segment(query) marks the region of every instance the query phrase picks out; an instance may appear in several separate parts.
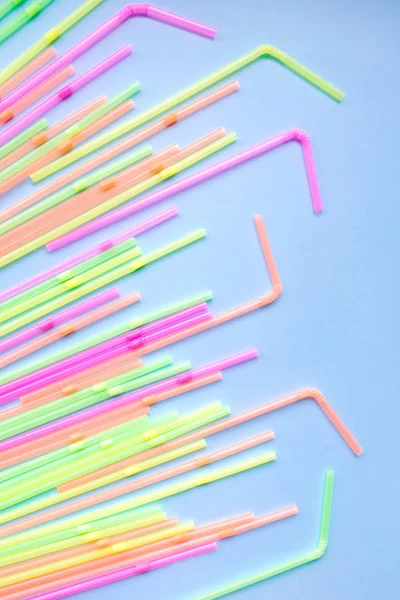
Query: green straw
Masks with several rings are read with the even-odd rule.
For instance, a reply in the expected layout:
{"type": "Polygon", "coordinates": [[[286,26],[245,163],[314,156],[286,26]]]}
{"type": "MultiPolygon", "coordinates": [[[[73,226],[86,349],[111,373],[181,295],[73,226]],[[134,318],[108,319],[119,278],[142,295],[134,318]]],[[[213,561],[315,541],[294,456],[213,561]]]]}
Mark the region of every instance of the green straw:
{"type": "Polygon", "coordinates": [[[3,0],[3,1],[0,5],[0,20],[1,20],[7,16],[7,15],[18,7],[25,3],[28,0],[3,0]]]}
{"type": "Polygon", "coordinates": [[[236,134],[231,133],[199,150],[188,157],[166,168],[160,173],[150,177],[138,184],[102,203],[90,210],[42,235],[0,258],[0,267],[3,267],[21,258],[53,240],[62,236],[103,214],[121,205],[144,192],[201,161],[236,141],[236,134]]]}
{"type": "Polygon", "coordinates": [[[0,85],[7,81],[13,75],[45,49],[52,44],[62,35],[82,19],[104,0],[86,0],[86,1],[54,27],[47,32],[36,42],[32,45],[4,69],[0,72],[0,85]]]}
{"type": "Polygon", "coordinates": [[[79,133],[85,128],[94,123],[100,118],[124,102],[132,96],[140,91],[140,84],[136,82],[90,113],[71,126],[50,139],[45,143],[0,172],[0,183],[4,182],[11,177],[30,165],[35,161],[59,146],[61,142],[71,139],[79,133]]]}
{"type": "MultiPolygon", "coordinates": [[[[82,493],[78,488],[74,488],[65,492],[59,493],[36,500],[13,509],[6,512],[6,514],[0,515],[0,524],[4,524],[44,509],[74,498],[82,493]]],[[[210,423],[228,416],[231,412],[229,407],[222,407],[220,410],[193,420],[193,422],[182,427],[180,427],[167,433],[162,434],[143,444],[143,450],[135,449],[134,455],[151,448],[157,446],[164,444],[173,439],[177,438],[186,433],[192,431],[210,423]]],[[[3,546],[3,541],[0,539],[0,550],[3,546]]],[[[123,490],[120,495],[124,495],[123,490]]]]}
{"type": "Polygon", "coordinates": [[[110,165],[98,170],[93,174],[76,180],[70,185],[51,195],[27,209],[1,224],[0,225],[0,236],[29,220],[39,215],[53,207],[63,202],[74,195],[79,193],[93,186],[97,183],[130,166],[138,162],[151,155],[153,151],[152,146],[148,145],[141,149],[131,153],[110,165]]]}
{"type": "MultiPolygon", "coordinates": [[[[109,272],[85,283],[79,278],[74,278],[68,282],[68,286],[71,290],[47,303],[32,310],[12,320],[11,322],[0,327],[0,338],[5,336],[22,327],[60,308],[124,277],[145,266],[193,243],[205,237],[206,233],[204,229],[200,229],[138,259],[125,263],[109,272]]],[[[122,263],[124,254],[111,260],[117,261],[118,258],[122,263]]],[[[0,321],[5,317],[2,314],[0,321]]]]}
{"type": "Polygon", "coordinates": [[[35,0],[12,19],[7,22],[4,26],[0,28],[0,44],[4,42],[16,33],[47,8],[55,0],[35,0]]]}
{"type": "Polygon", "coordinates": [[[334,481],[334,471],[327,471],[326,474],[319,540],[316,548],[298,557],[263,571],[253,576],[248,577],[231,584],[225,586],[215,591],[197,596],[192,600],[216,600],[232,593],[243,589],[299,567],[322,558],[326,550],[328,543],[328,537],[331,515],[334,481]]]}
{"type": "Polygon", "coordinates": [[[200,303],[208,301],[212,299],[212,292],[205,292],[152,312],[117,326],[85,339],[70,346],[41,359],[38,359],[28,365],[22,366],[4,375],[0,376],[0,385],[4,384],[24,376],[69,357],[117,336],[163,318],[200,303]]]}
{"type": "Polygon", "coordinates": [[[114,258],[118,264],[120,260],[126,261],[138,257],[141,253],[134,238],[130,238],[81,263],[72,268],[53,277],[0,304],[0,322],[5,321],[33,308],[38,305],[48,301],[53,298],[68,291],[68,282],[75,277],[79,277],[86,274],[90,275],[90,279],[98,275],[101,271],[105,272],[113,268],[113,264],[107,262],[114,258]],[[133,252],[126,252],[132,250],[133,252]]]}
{"type": "Polygon", "coordinates": [[[46,119],[41,119],[34,124],[30,127],[22,132],[7,143],[1,146],[0,151],[0,160],[6,156],[13,151],[28,141],[36,135],[41,132],[48,128],[48,123],[46,119]]]}

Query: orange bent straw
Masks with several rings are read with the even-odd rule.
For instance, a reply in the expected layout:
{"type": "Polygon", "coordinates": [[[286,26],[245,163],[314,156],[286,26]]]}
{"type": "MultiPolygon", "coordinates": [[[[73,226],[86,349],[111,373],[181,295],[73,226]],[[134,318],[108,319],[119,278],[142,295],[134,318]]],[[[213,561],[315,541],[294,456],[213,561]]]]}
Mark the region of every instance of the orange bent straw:
{"type": "Polygon", "coordinates": [[[0,87],[0,100],[9,93],[48,62],[49,62],[55,57],[57,53],[56,47],[50,46],[19,70],[2,85],[0,87]]]}

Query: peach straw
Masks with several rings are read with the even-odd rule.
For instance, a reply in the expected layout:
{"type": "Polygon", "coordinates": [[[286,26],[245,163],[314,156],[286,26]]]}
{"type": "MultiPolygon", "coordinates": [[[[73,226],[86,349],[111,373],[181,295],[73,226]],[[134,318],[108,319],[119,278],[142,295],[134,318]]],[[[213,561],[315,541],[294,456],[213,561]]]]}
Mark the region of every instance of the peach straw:
{"type": "MultiPolygon", "coordinates": [[[[0,160],[0,171],[22,158],[31,151],[47,142],[47,141],[89,114],[107,102],[107,97],[102,95],[81,108],[75,111],[65,118],[59,121],[55,124],[49,127],[44,131],[36,135],[14,150],[10,152],[0,160]]],[[[2,222],[15,214],[14,204],[2,210],[0,214],[0,222],[2,222]]]]}
{"type": "Polygon", "coordinates": [[[62,83],[76,72],[73,65],[68,65],[56,73],[54,77],[49,80],[44,81],[42,84],[23,97],[1,113],[0,114],[0,121],[4,123],[8,123],[20,113],[29,107],[62,83]]]}
{"type": "MultiPolygon", "coordinates": [[[[118,299],[105,306],[98,308],[90,313],[58,327],[42,336],[39,339],[31,341],[21,348],[15,350],[0,358],[0,369],[13,363],[61,339],[71,335],[78,331],[123,309],[137,301],[137,294],[135,293],[118,299]]],[[[53,325],[52,318],[46,321],[46,328],[52,329],[53,325]]]]}
{"type": "Polygon", "coordinates": [[[119,118],[135,106],[132,100],[126,100],[123,104],[114,108],[98,119],[95,122],[79,131],[72,139],[66,140],[57,147],[50,150],[27,166],[22,168],[21,170],[7,178],[8,179],[0,184],[0,196],[4,194],[12,188],[22,182],[32,173],[34,169],[43,167],[60,156],[60,155],[70,151],[75,145],[80,143],[109,125],[119,118]]]}
{"type": "MultiPolygon", "coordinates": [[[[1,222],[23,210],[75,180],[112,159],[155,134],[173,125],[183,119],[195,113],[205,107],[221,99],[239,89],[239,82],[235,81],[201,97],[197,100],[186,105],[176,111],[165,116],[154,123],[127,137],[117,144],[108,149],[102,151],[84,163],[77,166],[74,169],[46,185],[23,200],[13,205],[12,212],[7,209],[0,212],[0,222],[1,222]]],[[[8,183],[0,184],[0,194],[7,190],[8,183]]],[[[34,169],[30,165],[29,170],[31,173],[34,169]]],[[[15,177],[19,177],[18,173],[15,177]]]]}
{"type": "Polygon", "coordinates": [[[160,162],[160,157],[155,158],[154,156],[128,168],[116,177],[108,179],[69,199],[22,225],[0,237],[0,256],[4,256],[20,247],[49,232],[69,221],[83,214],[119,194],[150,178],[164,169],[189,156],[222,138],[227,134],[224,128],[220,128],[192,143],[175,153],[175,149],[170,149],[173,153],[172,157],[167,157],[160,162]]]}
{"type": "Polygon", "coordinates": [[[54,58],[56,57],[57,51],[55,47],[51,46],[45,50],[19,70],[4,83],[0,87],[0,99],[1,99],[17,87],[25,80],[32,75],[39,69],[54,58]]]}

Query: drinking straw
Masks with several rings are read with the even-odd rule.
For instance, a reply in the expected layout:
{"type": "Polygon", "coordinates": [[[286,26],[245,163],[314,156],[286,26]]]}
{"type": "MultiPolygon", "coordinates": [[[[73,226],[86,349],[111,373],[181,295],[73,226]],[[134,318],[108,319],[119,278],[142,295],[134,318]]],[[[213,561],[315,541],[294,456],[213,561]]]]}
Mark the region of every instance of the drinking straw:
{"type": "Polygon", "coordinates": [[[93,31],[67,51],[62,54],[54,61],[35,75],[27,82],[23,84],[8,97],[0,103],[0,111],[8,106],[52,75],[66,64],[74,61],[88,50],[110,34],[128,19],[137,16],[145,16],[177,27],[205,37],[213,38],[216,31],[212,28],[194,21],[149,5],[129,5],[109,19],[102,25],[93,31]]]}
{"type": "Polygon", "coordinates": [[[252,576],[246,577],[233,583],[226,585],[218,590],[196,596],[193,600],[215,600],[271,578],[322,558],[328,546],[328,539],[331,516],[334,482],[334,471],[326,471],[324,493],[321,518],[321,522],[318,543],[315,549],[307,552],[297,557],[273,567],[264,570],[252,576]]]}
{"type": "Polygon", "coordinates": [[[63,35],[67,31],[82,19],[104,0],[87,0],[54,27],[44,34],[38,41],[34,43],[25,51],[0,72],[0,84],[5,82],[22,68],[33,60],[39,54],[63,35]]]}
{"type": "Polygon", "coordinates": [[[55,315],[53,317],[35,325],[9,338],[0,342],[0,353],[5,352],[40,335],[61,325],[74,318],[78,317],[91,310],[119,297],[119,292],[118,288],[113,288],[84,301],[77,305],[55,315]]]}
{"type": "Polygon", "coordinates": [[[28,0],[5,0],[1,3],[0,8],[0,20],[1,20],[6,17],[9,13],[16,9],[17,7],[22,5],[23,3],[27,1],[28,0]]]}
{"type": "Polygon", "coordinates": [[[0,304],[9,299],[13,298],[55,276],[78,265],[87,260],[103,253],[110,248],[121,243],[126,240],[137,236],[157,226],[178,215],[178,209],[174,206],[130,228],[122,233],[117,235],[86,250],[81,252],[74,256],[45,271],[26,280],[10,288],[4,292],[0,293],[0,304]]]}
{"type": "Polygon", "coordinates": [[[123,309],[137,301],[136,293],[126,296],[90,312],[89,314],[80,317],[60,327],[54,328],[51,318],[47,321],[46,325],[53,329],[38,339],[32,341],[20,348],[9,353],[5,356],[0,358],[0,368],[13,363],[30,354],[78,331],[118,311],[123,309]]]}
{"type": "MultiPolygon", "coordinates": [[[[85,163],[82,167],[86,172],[92,169],[94,165],[101,164],[110,158],[110,156],[114,157],[134,145],[190,116],[196,112],[238,90],[240,85],[237,80],[221,87],[214,91],[209,93],[173,112],[168,114],[134,134],[132,134],[110,148],[85,163]]],[[[130,120],[120,126],[98,137],[94,140],[74,150],[67,156],[61,157],[31,174],[31,178],[35,183],[55,173],[76,161],[81,159],[107,145],[123,135],[135,129],[163,111],[155,111],[151,109],[130,120]]]]}
{"type": "MultiPolygon", "coordinates": [[[[35,73],[39,69],[47,63],[54,59],[57,54],[57,50],[54,46],[50,46],[30,62],[19,70],[3,84],[0,87],[0,99],[8,94],[25,80],[35,73]]],[[[0,6],[0,12],[4,4],[3,2],[0,6]]]]}
{"type": "Polygon", "coordinates": [[[45,143],[40,145],[33,151],[5,169],[0,174],[0,195],[5,193],[28,177],[34,170],[43,166],[60,155],[68,152],[77,144],[87,139],[108,125],[116,119],[119,113],[116,109],[132,96],[140,91],[140,84],[134,83],[111,99],[106,101],[103,105],[80,120],[76,123],[45,143]]]}
{"type": "Polygon", "coordinates": [[[22,386],[40,381],[38,388],[47,385],[44,378],[55,373],[65,376],[64,370],[72,366],[81,365],[83,360],[89,357],[96,356],[98,352],[102,352],[114,344],[113,338],[128,333],[127,342],[131,339],[129,331],[136,329],[141,333],[141,328],[150,324],[165,326],[163,319],[175,315],[179,318],[184,311],[201,303],[209,301],[213,295],[209,292],[196,295],[153,312],[147,314],[86,339],[65,349],[39,360],[32,362],[29,366],[16,369],[0,377],[0,394],[12,391],[23,395],[22,386]]]}
{"type": "Polygon", "coordinates": [[[0,44],[1,44],[11,37],[47,8],[55,0],[33,0],[26,8],[21,11],[13,18],[7,21],[7,23],[0,28],[0,44]]]}
{"type": "Polygon", "coordinates": [[[36,135],[48,128],[48,122],[44,119],[42,119],[11,140],[11,141],[3,145],[0,149],[0,159],[2,159],[20,147],[36,135]]]}
{"type": "MultiPolygon", "coordinates": [[[[76,92],[125,58],[131,54],[132,48],[130,45],[126,45],[99,63],[94,67],[75,79],[68,85],[59,90],[36,107],[0,134],[0,144],[5,143],[11,139],[20,132],[60,103],[65,101],[76,92]]],[[[8,108],[11,104],[5,101],[14,94],[12,93],[2,103],[0,100],[0,106],[6,102],[8,108]]],[[[6,109],[2,108],[2,112],[6,109]]]]}
{"type": "Polygon", "coordinates": [[[0,113],[0,121],[3,123],[7,123],[16,117],[20,113],[52,91],[75,73],[74,65],[67,65],[59,71],[50,79],[45,81],[39,86],[16,102],[7,109],[0,113]]]}
{"type": "MultiPolygon", "coordinates": [[[[73,112],[53,125],[49,127],[47,123],[44,119],[37,123],[45,122],[47,126],[37,130],[37,134],[34,134],[28,139],[13,150],[8,152],[0,161],[0,169],[3,170],[22,158],[31,151],[41,146],[55,136],[107,102],[106,96],[99,96],[99,97],[73,112]]],[[[15,203],[0,212],[0,222],[8,218],[8,214],[13,215],[15,203]]],[[[13,144],[14,140],[24,136],[25,132],[18,136],[4,146],[6,147],[13,144]]],[[[25,131],[31,131],[36,126],[33,126],[25,131]]],[[[4,154],[1,152],[0,157],[4,154]]]]}
{"type": "MultiPolygon", "coordinates": [[[[76,218],[84,218],[80,216],[90,210],[95,210],[98,206],[116,198],[122,199],[122,194],[128,195],[131,189],[134,194],[139,184],[149,179],[152,186],[156,185],[157,181],[151,178],[158,175],[167,168],[185,159],[194,156],[194,161],[202,160],[211,151],[218,151],[210,145],[225,138],[227,131],[223,128],[218,128],[180,150],[175,146],[171,146],[138,164],[127,168],[114,177],[103,180],[95,186],[75,195],[62,203],[54,206],[46,212],[36,216],[34,220],[19,226],[0,238],[1,245],[0,251],[3,256],[22,246],[27,246],[35,237],[43,239],[48,233],[76,218]],[[34,227],[35,236],[31,233],[34,227]]],[[[52,206],[54,198],[40,203],[39,208],[33,207],[34,211],[40,213],[48,204],[52,206]]]]}

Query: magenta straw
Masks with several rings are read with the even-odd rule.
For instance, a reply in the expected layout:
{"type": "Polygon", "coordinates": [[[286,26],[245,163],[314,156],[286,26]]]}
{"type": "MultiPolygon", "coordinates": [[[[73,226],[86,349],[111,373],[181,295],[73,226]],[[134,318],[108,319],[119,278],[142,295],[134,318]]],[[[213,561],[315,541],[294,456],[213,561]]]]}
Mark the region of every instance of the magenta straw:
{"type": "Polygon", "coordinates": [[[171,326],[181,322],[185,323],[194,316],[208,312],[208,305],[204,302],[158,320],[154,322],[101,343],[55,363],[2,385],[0,391],[0,405],[48,385],[68,376],[75,374],[94,365],[134,349],[132,345],[135,340],[149,334],[160,332],[169,334],[171,326]]]}
{"type": "Polygon", "coordinates": [[[56,92],[13,124],[0,134],[0,146],[6,143],[34,122],[60,103],[67,99],[76,92],[106,71],[114,66],[123,59],[132,53],[132,48],[129,44],[122,48],[110,56],[82,75],[73,80],[73,81],[56,92]]]}
{"type": "Polygon", "coordinates": [[[47,592],[42,593],[31,598],[31,600],[57,600],[105,585],[142,574],[171,564],[216,550],[218,546],[216,542],[204,544],[185,551],[177,552],[168,556],[121,569],[72,584],[47,592]]]}
{"type": "Polygon", "coordinates": [[[228,358],[220,360],[205,366],[190,370],[180,375],[174,376],[165,380],[148,386],[113,400],[108,401],[55,421],[18,435],[0,442],[0,452],[7,450],[58,431],[96,416],[105,414],[109,411],[131,403],[139,401],[147,396],[160,393],[168,390],[177,385],[183,385],[191,381],[234,366],[255,358],[258,356],[258,351],[253,349],[228,358]]]}
{"type": "Polygon", "coordinates": [[[112,288],[78,304],[64,311],[57,313],[53,316],[34,325],[0,342],[0,353],[5,352],[42,334],[58,326],[84,314],[121,296],[118,288],[112,288]]]}
{"type": "Polygon", "coordinates": [[[147,4],[136,5],[132,4],[127,6],[100,26],[54,61],[39,71],[0,102],[0,113],[10,106],[56,72],[66,65],[72,63],[77,58],[86,52],[92,47],[114,31],[128,19],[138,16],[142,16],[166,23],[191,32],[210,38],[214,38],[216,33],[215,29],[181,16],[147,4]]]}
{"type": "Polygon", "coordinates": [[[312,198],[313,208],[315,213],[321,212],[323,207],[312,149],[311,141],[307,133],[301,130],[294,129],[274,137],[206,168],[175,183],[169,185],[136,201],[129,203],[122,207],[94,220],[51,242],[46,246],[49,251],[54,251],[133,214],[210,179],[281,145],[291,141],[297,141],[301,144],[312,198]]]}
{"type": "Polygon", "coordinates": [[[172,207],[137,225],[120,234],[86,250],[63,262],[7,290],[0,294],[0,303],[1,303],[59,274],[65,270],[69,270],[79,264],[96,256],[131,237],[134,237],[143,233],[179,214],[177,207],[172,207]]]}

